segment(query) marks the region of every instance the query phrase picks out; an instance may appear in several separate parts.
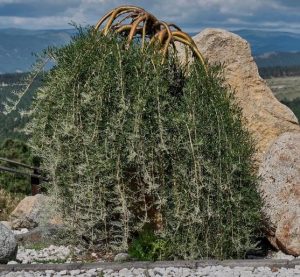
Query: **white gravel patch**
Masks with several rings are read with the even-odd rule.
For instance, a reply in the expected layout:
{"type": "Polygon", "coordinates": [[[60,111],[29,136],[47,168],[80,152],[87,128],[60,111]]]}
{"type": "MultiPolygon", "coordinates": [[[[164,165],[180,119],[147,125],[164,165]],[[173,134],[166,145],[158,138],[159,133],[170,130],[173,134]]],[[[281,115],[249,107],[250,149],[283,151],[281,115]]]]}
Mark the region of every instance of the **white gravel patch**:
{"type": "MultiPolygon", "coordinates": [[[[152,269],[136,268],[129,269],[125,268],[118,270],[97,268],[82,270],[66,270],[56,271],[52,270],[36,271],[0,272],[0,276],[15,277],[19,277],[44,276],[48,277],[57,276],[70,276],[93,277],[99,276],[110,277],[127,277],[131,276],[150,277],[171,276],[182,277],[194,276],[201,277],[255,277],[270,277],[274,276],[279,277],[288,277],[296,276],[300,277],[300,266],[295,265],[295,268],[274,268],[264,267],[236,267],[232,268],[225,266],[212,266],[200,267],[196,269],[181,267],[157,267],[152,269]]],[[[57,246],[51,245],[48,247],[40,250],[34,249],[27,249],[21,246],[19,246],[17,257],[18,262],[24,264],[49,263],[68,263],[72,262],[71,258],[73,253],[80,253],[79,249],[69,246],[57,246]]],[[[284,259],[291,260],[295,258],[292,256],[286,255],[281,252],[277,252],[269,256],[266,260],[269,258],[274,259],[284,259]]],[[[8,263],[11,264],[16,264],[15,260],[8,263]]]]}
{"type": "Polygon", "coordinates": [[[23,264],[27,264],[48,263],[69,263],[72,261],[71,258],[72,251],[74,252],[78,251],[78,249],[70,247],[71,246],[57,246],[51,245],[48,247],[40,250],[32,249],[28,249],[21,246],[19,246],[17,254],[17,261],[18,261],[23,264]]]}
{"type": "Polygon", "coordinates": [[[21,276],[29,277],[34,276],[70,276],[93,277],[99,276],[110,277],[127,277],[131,276],[148,277],[170,276],[183,277],[201,277],[252,277],[268,277],[274,276],[279,277],[300,276],[300,265],[290,269],[282,268],[277,269],[277,268],[260,267],[256,268],[250,267],[238,267],[232,268],[220,266],[208,266],[195,269],[184,268],[184,267],[179,268],[173,267],[147,269],[139,268],[123,269],[116,271],[109,269],[102,270],[101,268],[85,270],[64,270],[56,273],[54,270],[47,270],[44,272],[23,271],[15,272],[2,272],[0,276],[14,277],[21,276]]]}

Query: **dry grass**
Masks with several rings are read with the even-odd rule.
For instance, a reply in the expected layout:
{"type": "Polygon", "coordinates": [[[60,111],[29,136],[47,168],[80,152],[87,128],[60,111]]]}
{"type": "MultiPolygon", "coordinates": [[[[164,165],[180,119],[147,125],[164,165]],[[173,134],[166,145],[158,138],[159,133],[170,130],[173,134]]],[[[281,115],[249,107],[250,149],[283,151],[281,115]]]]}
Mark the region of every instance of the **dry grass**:
{"type": "Polygon", "coordinates": [[[0,189],[0,221],[7,221],[10,214],[15,208],[18,204],[24,197],[24,196],[17,194],[10,193],[3,189],[0,189]]]}

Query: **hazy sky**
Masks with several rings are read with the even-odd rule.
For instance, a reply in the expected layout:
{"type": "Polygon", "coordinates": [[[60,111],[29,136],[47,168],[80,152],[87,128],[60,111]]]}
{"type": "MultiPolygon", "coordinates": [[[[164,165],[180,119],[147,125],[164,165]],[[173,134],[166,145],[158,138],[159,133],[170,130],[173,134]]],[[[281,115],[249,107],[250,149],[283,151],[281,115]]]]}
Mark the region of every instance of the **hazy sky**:
{"type": "Polygon", "coordinates": [[[130,4],[140,6],[148,10],[164,21],[176,23],[188,32],[196,32],[206,27],[215,27],[224,28],[232,30],[245,28],[288,31],[300,33],[300,0],[166,0],[160,1],[156,0],[152,1],[143,0],[139,1],[130,0],[126,1],[116,0],[0,0],[0,28],[56,29],[59,28],[70,28],[68,23],[73,22],[83,25],[94,25],[100,17],[109,10],[119,5],[130,4]]]}

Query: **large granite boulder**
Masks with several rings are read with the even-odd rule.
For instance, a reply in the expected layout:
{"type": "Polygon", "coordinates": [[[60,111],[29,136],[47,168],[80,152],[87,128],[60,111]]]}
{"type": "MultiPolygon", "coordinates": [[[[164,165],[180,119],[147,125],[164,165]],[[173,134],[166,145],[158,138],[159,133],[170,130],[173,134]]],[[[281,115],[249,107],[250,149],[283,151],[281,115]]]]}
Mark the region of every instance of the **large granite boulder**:
{"type": "Polygon", "coordinates": [[[278,136],[286,132],[300,132],[300,127],[296,117],[289,108],[282,104],[276,99],[271,90],[263,79],[259,76],[257,66],[251,54],[250,46],[248,42],[237,35],[227,31],[219,29],[205,29],[193,38],[202,54],[209,64],[218,64],[220,63],[224,65],[224,75],[226,83],[235,91],[235,97],[238,104],[242,109],[243,114],[246,121],[245,123],[252,134],[257,146],[257,153],[256,158],[258,166],[259,165],[269,147],[278,136]]]}
{"type": "Polygon", "coordinates": [[[272,144],[264,158],[260,167],[259,172],[261,179],[259,188],[264,203],[263,212],[266,217],[269,233],[269,238],[273,245],[286,253],[297,256],[300,256],[300,133],[286,133],[282,135],[272,144]]]}
{"type": "Polygon", "coordinates": [[[36,194],[38,195],[25,197],[18,205],[15,209],[10,215],[9,219],[11,223],[12,229],[19,229],[23,228],[32,229],[39,226],[46,224],[60,224],[62,223],[60,218],[56,216],[53,216],[50,202],[49,201],[49,197],[41,194],[36,194]]]}
{"type": "Polygon", "coordinates": [[[291,110],[277,100],[264,80],[259,76],[257,67],[252,56],[249,43],[237,35],[221,29],[206,29],[193,38],[202,54],[209,64],[223,64],[225,82],[234,90],[237,103],[242,109],[245,120],[245,125],[253,136],[257,148],[256,163],[261,179],[259,188],[264,202],[263,212],[266,219],[269,239],[274,246],[286,253],[298,256],[300,255],[300,139],[300,127],[297,119],[291,110]]]}
{"type": "Polygon", "coordinates": [[[5,224],[0,223],[0,264],[7,263],[8,261],[15,260],[17,252],[17,248],[18,248],[13,232],[4,225],[5,224]]]}

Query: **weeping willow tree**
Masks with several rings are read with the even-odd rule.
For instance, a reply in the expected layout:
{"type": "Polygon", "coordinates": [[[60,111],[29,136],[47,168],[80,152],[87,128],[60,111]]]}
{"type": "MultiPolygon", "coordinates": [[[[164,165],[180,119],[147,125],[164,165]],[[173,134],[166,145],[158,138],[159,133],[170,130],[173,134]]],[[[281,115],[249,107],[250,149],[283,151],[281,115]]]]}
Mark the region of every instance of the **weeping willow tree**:
{"type": "Polygon", "coordinates": [[[219,68],[207,68],[200,59],[195,59],[187,65],[181,65],[174,50],[167,55],[154,45],[141,50],[140,40],[129,43],[120,35],[112,33],[105,34],[92,29],[79,32],[66,47],[49,50],[48,54],[57,64],[49,73],[43,87],[39,90],[31,111],[31,119],[27,128],[32,137],[30,143],[34,152],[43,162],[42,166],[50,181],[50,193],[55,200],[56,211],[62,214],[70,236],[80,241],[106,249],[126,250],[145,225],[153,229],[155,236],[164,241],[165,249],[164,258],[224,258],[243,257],[252,244],[252,240],[260,221],[260,203],[256,188],[256,180],[253,170],[252,157],[254,150],[249,134],[242,125],[241,110],[233,103],[233,95],[223,83],[219,68]]]}

